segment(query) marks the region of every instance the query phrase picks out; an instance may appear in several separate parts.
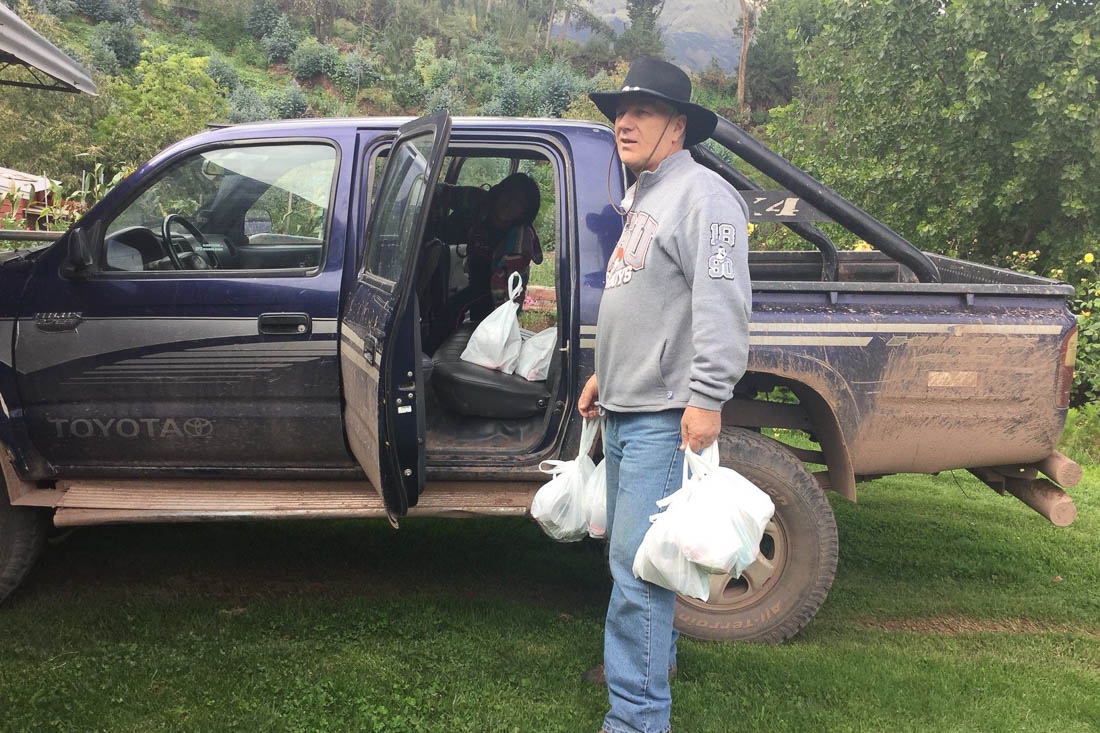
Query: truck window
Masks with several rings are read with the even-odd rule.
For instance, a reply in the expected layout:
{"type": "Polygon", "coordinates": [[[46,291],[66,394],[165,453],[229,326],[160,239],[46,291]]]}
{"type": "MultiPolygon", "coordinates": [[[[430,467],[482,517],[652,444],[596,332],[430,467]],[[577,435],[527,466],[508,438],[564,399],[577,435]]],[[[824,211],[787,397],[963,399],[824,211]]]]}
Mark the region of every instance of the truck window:
{"type": "Polygon", "coordinates": [[[197,152],[173,163],[107,223],[102,262],[103,271],[264,270],[319,267],[323,256],[337,152],[327,144],[287,144],[225,147],[197,152]]]}
{"type": "Polygon", "coordinates": [[[505,178],[512,172],[511,168],[512,160],[504,158],[491,158],[474,157],[465,159],[462,163],[455,184],[462,186],[473,186],[487,189],[505,178]]]}
{"type": "Polygon", "coordinates": [[[410,139],[408,143],[397,149],[393,173],[393,186],[379,192],[379,196],[372,204],[380,209],[372,229],[368,234],[365,270],[383,279],[394,282],[399,279],[407,258],[408,248],[417,244],[410,241],[420,204],[430,183],[424,179],[427,174],[427,156],[431,148],[431,137],[410,139]]]}

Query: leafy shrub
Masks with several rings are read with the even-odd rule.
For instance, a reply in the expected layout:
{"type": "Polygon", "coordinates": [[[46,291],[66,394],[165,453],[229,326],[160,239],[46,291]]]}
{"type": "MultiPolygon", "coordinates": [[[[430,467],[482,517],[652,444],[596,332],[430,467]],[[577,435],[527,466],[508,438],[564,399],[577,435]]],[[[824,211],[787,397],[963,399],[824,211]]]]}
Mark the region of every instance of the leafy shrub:
{"type": "Polygon", "coordinates": [[[228,97],[229,109],[227,118],[230,122],[237,123],[252,122],[273,119],[276,115],[272,105],[255,89],[244,84],[239,84],[228,97]]]}
{"type": "Polygon", "coordinates": [[[212,44],[216,48],[226,53],[232,53],[240,43],[251,38],[242,24],[242,17],[231,9],[224,10],[211,9],[202,11],[196,22],[199,37],[212,44]]]}
{"type": "Polygon", "coordinates": [[[476,99],[489,99],[494,96],[495,90],[494,85],[500,70],[508,65],[503,61],[501,49],[492,37],[473,44],[462,53],[457,63],[458,81],[460,87],[476,99]]]}
{"type": "Polygon", "coordinates": [[[360,29],[359,25],[345,18],[337,18],[333,20],[332,29],[332,35],[346,42],[353,43],[358,40],[360,29]]]}
{"type": "Polygon", "coordinates": [[[1080,284],[1074,310],[1077,314],[1078,341],[1072,400],[1072,404],[1077,405],[1100,401],[1100,279],[1087,279],[1080,284]]]}
{"type": "Polygon", "coordinates": [[[253,0],[246,21],[246,29],[255,39],[260,39],[271,34],[275,29],[281,16],[278,7],[273,0],[253,0]]]}
{"type": "Polygon", "coordinates": [[[112,21],[117,19],[119,14],[119,10],[116,4],[111,0],[75,0],[75,6],[77,11],[95,21],[112,21]]]}
{"type": "Polygon", "coordinates": [[[420,78],[415,72],[396,75],[388,85],[391,90],[395,102],[403,108],[419,107],[423,103],[425,91],[420,78]]]}
{"type": "Polygon", "coordinates": [[[254,89],[244,84],[238,84],[228,97],[229,109],[227,117],[230,122],[239,123],[267,120],[274,118],[276,114],[272,105],[267,101],[254,89]]]}
{"type": "Polygon", "coordinates": [[[321,94],[316,96],[311,100],[310,105],[314,116],[327,118],[332,117],[346,117],[355,115],[355,107],[346,102],[327,94],[321,94]]]}
{"type": "Polygon", "coordinates": [[[308,105],[308,101],[305,94],[296,83],[291,82],[285,89],[272,95],[269,101],[278,118],[287,119],[304,117],[308,105]]]}
{"type": "Polygon", "coordinates": [[[121,67],[113,50],[104,38],[93,35],[88,44],[89,60],[94,69],[100,73],[112,76],[118,75],[121,71],[121,67]]]}
{"type": "Polygon", "coordinates": [[[459,93],[449,86],[444,86],[428,92],[424,102],[424,114],[431,114],[443,110],[448,110],[451,115],[464,114],[465,104],[459,93]]]}
{"type": "Polygon", "coordinates": [[[285,15],[281,15],[273,30],[261,39],[261,46],[267,55],[269,63],[273,63],[277,61],[283,61],[289,58],[298,45],[298,37],[290,22],[289,18],[285,15]]]}
{"type": "Polygon", "coordinates": [[[240,63],[250,66],[263,67],[267,64],[267,59],[266,54],[255,39],[248,38],[239,43],[235,48],[233,54],[240,63]]]}
{"type": "Polygon", "coordinates": [[[304,80],[323,75],[330,75],[335,70],[338,60],[338,55],[335,49],[320,42],[315,38],[311,37],[301,42],[289,57],[287,65],[294,77],[299,80],[304,80]]]}
{"type": "Polygon", "coordinates": [[[360,89],[377,84],[382,79],[373,62],[367,57],[358,52],[354,52],[340,58],[334,70],[330,75],[331,80],[347,100],[355,97],[360,89]]]}
{"type": "Polygon", "coordinates": [[[76,3],[72,0],[35,0],[31,4],[36,11],[56,17],[62,17],[70,15],[76,11],[76,3]]]}
{"type": "Polygon", "coordinates": [[[1069,410],[1064,430],[1059,445],[1059,450],[1072,459],[1080,463],[1095,464],[1100,462],[1100,403],[1092,402],[1069,410]]]}
{"type": "Polygon", "coordinates": [[[97,39],[111,49],[121,69],[131,69],[139,62],[141,54],[141,45],[132,22],[117,22],[115,23],[100,23],[93,29],[93,39],[97,39]]]}
{"type": "Polygon", "coordinates": [[[139,23],[142,19],[142,15],[141,0],[121,0],[118,5],[118,16],[120,20],[129,21],[135,23],[139,23]]]}
{"type": "Polygon", "coordinates": [[[206,67],[206,74],[211,77],[223,92],[228,95],[237,88],[240,82],[238,73],[234,67],[223,57],[216,53],[212,53],[209,58],[206,67]]]}
{"type": "Polygon", "coordinates": [[[556,62],[546,66],[530,70],[526,76],[526,82],[528,102],[528,110],[539,116],[552,117],[559,117],[575,98],[587,89],[587,84],[579,75],[565,64],[556,62]]]}
{"type": "Polygon", "coordinates": [[[458,66],[456,61],[447,57],[436,57],[435,52],[435,42],[430,37],[423,37],[416,40],[413,53],[415,69],[420,75],[424,85],[429,92],[450,84],[457,76],[458,66]]]}
{"type": "Polygon", "coordinates": [[[447,57],[440,57],[426,69],[425,77],[425,83],[428,89],[432,90],[441,88],[448,85],[457,80],[457,76],[458,66],[457,61],[447,57]]]}
{"type": "Polygon", "coordinates": [[[519,80],[509,65],[504,65],[496,75],[495,84],[495,92],[492,98],[481,109],[481,114],[493,116],[514,116],[519,114],[522,98],[519,80]]]}

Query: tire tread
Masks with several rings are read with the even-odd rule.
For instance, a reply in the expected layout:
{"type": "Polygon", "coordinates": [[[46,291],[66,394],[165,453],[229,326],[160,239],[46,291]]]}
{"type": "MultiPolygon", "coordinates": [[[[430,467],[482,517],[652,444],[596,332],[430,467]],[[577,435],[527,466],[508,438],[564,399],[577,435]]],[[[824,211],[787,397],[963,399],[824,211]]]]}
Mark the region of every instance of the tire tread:
{"type": "MultiPolygon", "coordinates": [[[[720,452],[726,465],[729,456],[737,456],[745,460],[750,456],[755,470],[773,475],[777,484],[785,483],[807,506],[817,527],[817,572],[805,593],[798,597],[795,609],[777,624],[757,633],[736,636],[737,641],[774,644],[782,643],[799,633],[810,621],[824,602],[834,580],[839,556],[839,540],[832,511],[824,492],[803,463],[779,442],[761,434],[738,428],[725,428],[719,436],[720,452]]],[[[728,639],[727,635],[706,633],[694,629],[683,631],[686,635],[715,640],[728,639]]]]}

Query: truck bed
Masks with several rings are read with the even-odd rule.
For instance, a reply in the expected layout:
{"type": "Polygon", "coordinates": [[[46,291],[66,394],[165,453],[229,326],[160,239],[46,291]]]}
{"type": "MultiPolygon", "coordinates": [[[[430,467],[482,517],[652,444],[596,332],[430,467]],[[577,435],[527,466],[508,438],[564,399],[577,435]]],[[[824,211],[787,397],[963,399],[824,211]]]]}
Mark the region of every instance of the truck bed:
{"type": "Polygon", "coordinates": [[[914,472],[930,473],[950,469],[1010,465],[1042,460],[1053,453],[1064,422],[1075,320],[1065,304],[1074,291],[1067,283],[931,254],[944,282],[920,284],[909,269],[879,252],[839,252],[839,282],[820,282],[821,256],[816,252],[754,252],[749,255],[754,299],[749,372],[782,376],[829,403],[856,475],[914,472]]]}

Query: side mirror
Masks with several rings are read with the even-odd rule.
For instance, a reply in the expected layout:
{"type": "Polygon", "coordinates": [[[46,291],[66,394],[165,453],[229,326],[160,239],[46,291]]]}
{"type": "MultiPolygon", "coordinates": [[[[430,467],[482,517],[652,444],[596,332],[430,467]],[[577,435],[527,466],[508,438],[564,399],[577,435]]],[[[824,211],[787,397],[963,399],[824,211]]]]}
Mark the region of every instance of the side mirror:
{"type": "Polygon", "coordinates": [[[62,277],[79,278],[86,274],[95,264],[89,237],[87,231],[81,226],[70,230],[66,236],[67,240],[67,252],[62,264],[61,273],[62,277]]]}

